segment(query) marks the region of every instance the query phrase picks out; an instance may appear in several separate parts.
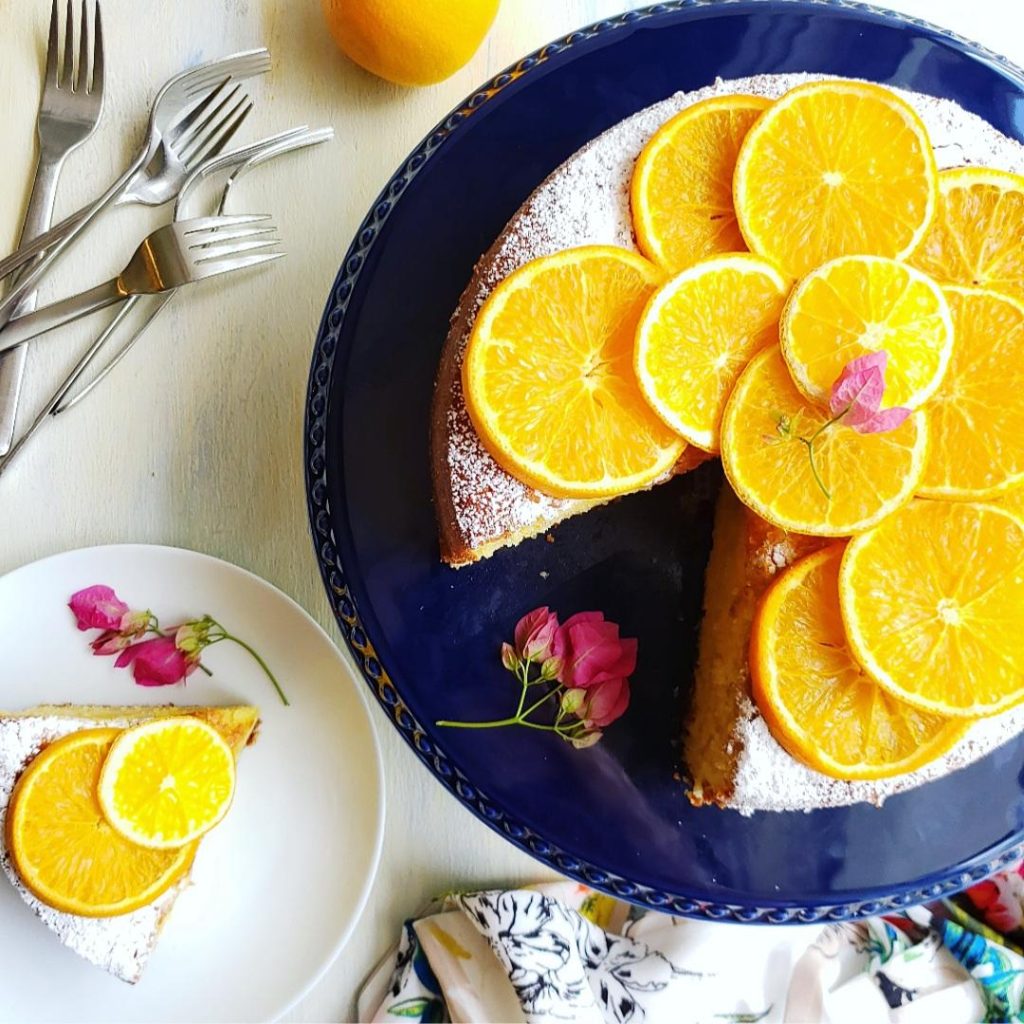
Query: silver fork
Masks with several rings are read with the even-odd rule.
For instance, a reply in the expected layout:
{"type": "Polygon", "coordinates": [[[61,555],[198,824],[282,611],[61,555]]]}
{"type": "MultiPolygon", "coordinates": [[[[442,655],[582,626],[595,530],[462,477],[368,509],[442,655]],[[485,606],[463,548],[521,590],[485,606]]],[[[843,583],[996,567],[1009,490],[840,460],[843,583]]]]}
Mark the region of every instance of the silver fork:
{"type": "Polygon", "coordinates": [[[276,232],[267,215],[206,217],[174,222],[156,230],[144,239],[123,271],[111,280],[70,298],[54,303],[9,323],[6,330],[0,334],[0,351],[29,340],[71,321],[136,295],[157,294],[218,275],[278,259],[284,253],[259,251],[277,244],[278,238],[265,237],[276,232]]]}
{"type": "MultiPolygon", "coordinates": [[[[56,416],[73,408],[98,386],[118,365],[174,296],[175,292],[164,292],[145,300],[139,296],[130,297],[121,306],[116,315],[72,369],[18,443],[19,447],[26,441],[38,424],[49,415],[56,416]],[[142,317],[133,331],[90,381],[71,397],[66,397],[82,377],[95,358],[139,303],[145,302],[146,306],[142,317]]],[[[216,214],[224,214],[228,194],[237,181],[256,167],[283,154],[319,144],[333,138],[334,133],[332,128],[310,129],[304,126],[280,133],[206,161],[191,176],[182,188],[174,209],[174,219],[181,219],[187,201],[195,187],[212,174],[233,169],[223,188],[216,214]]],[[[0,458],[0,471],[4,463],[0,458]]]]}
{"type": "MultiPolygon", "coordinates": [[[[122,360],[174,296],[175,292],[166,292],[144,299],[132,296],[123,302],[114,318],[89,347],[43,406],[6,455],[0,458],[1,475],[47,420],[71,409],[84,399],[122,360]],[[131,333],[96,375],[71,398],[67,397],[139,302],[145,302],[147,307],[131,333]]],[[[309,129],[304,126],[283,132],[205,161],[183,185],[175,207],[174,216],[179,219],[195,186],[214,173],[232,169],[232,174],[224,185],[217,213],[222,215],[230,191],[240,178],[259,165],[280,155],[327,141],[334,137],[332,128],[309,129]]]]}
{"type": "MultiPolygon", "coordinates": [[[[20,279],[10,294],[0,302],[0,327],[7,322],[20,299],[36,285],[49,268],[99,213],[124,193],[140,172],[153,180],[165,183],[174,195],[189,172],[183,161],[159,160],[160,155],[175,151],[172,137],[183,121],[196,118],[196,106],[203,106],[212,91],[226,85],[226,79],[241,80],[269,71],[269,52],[262,48],[203,64],[181,73],[165,83],[154,101],[145,143],[127,169],[98,200],[86,207],[75,223],[71,218],[40,238],[24,246],[0,263],[0,277],[6,276],[45,248],[47,254],[20,279]]],[[[220,138],[222,147],[229,140],[245,115],[226,122],[218,115],[219,105],[210,113],[207,106],[207,114],[203,122],[211,135],[220,138]]]]}
{"type": "MultiPolygon", "coordinates": [[[[76,74],[73,17],[73,0],[67,0],[63,48],[59,40],[60,0],[52,0],[45,70],[37,123],[38,161],[22,229],[22,240],[30,240],[46,231],[51,222],[58,181],[66,157],[92,135],[100,118],[103,102],[104,59],[101,14],[98,0],[94,6],[93,33],[90,38],[86,2],[82,0],[76,74]]],[[[0,456],[8,451],[12,443],[27,351],[19,348],[0,357],[0,456]]],[[[36,292],[28,292],[11,315],[20,317],[36,307],[36,292]]]]}

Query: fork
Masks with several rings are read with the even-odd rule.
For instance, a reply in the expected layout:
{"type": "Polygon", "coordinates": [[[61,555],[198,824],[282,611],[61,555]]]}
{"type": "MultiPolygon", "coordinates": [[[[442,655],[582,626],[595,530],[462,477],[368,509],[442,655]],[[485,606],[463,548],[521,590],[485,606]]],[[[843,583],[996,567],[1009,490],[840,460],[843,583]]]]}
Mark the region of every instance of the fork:
{"type": "MultiPolygon", "coordinates": [[[[181,73],[164,84],[154,101],[145,143],[127,169],[98,200],[88,206],[77,221],[68,228],[65,221],[47,234],[23,247],[0,263],[0,277],[6,276],[41,250],[46,250],[46,255],[20,279],[9,295],[0,302],[0,327],[7,322],[20,299],[36,284],[55,261],[99,213],[124,193],[140,172],[176,191],[188,173],[184,162],[154,159],[174,151],[174,144],[170,140],[183,121],[196,118],[196,101],[208,100],[212,91],[226,86],[226,79],[243,79],[269,71],[269,52],[262,48],[203,64],[181,73]]],[[[203,121],[209,133],[219,139],[222,148],[242,123],[238,115],[230,121],[210,121],[220,110],[219,106],[203,121]]]]}
{"type": "MultiPolygon", "coordinates": [[[[82,0],[76,73],[74,43],[73,0],[67,0],[63,49],[59,40],[60,0],[52,0],[45,69],[37,123],[39,157],[22,229],[22,238],[29,241],[50,227],[58,181],[66,157],[92,135],[100,118],[103,102],[104,58],[101,13],[98,0],[94,7],[92,38],[89,32],[86,2],[82,0]]],[[[6,453],[11,445],[16,424],[16,413],[24,372],[27,350],[20,348],[0,357],[0,454],[6,453]]],[[[11,315],[18,316],[31,312],[36,306],[36,292],[28,292],[11,315]]]]}
{"type": "Polygon", "coordinates": [[[69,322],[135,295],[156,294],[225,273],[253,266],[280,258],[283,252],[260,252],[277,243],[279,239],[266,237],[277,232],[267,215],[244,215],[240,216],[217,216],[173,222],[151,233],[140,245],[123,271],[116,277],[83,293],[52,304],[9,323],[0,336],[0,352],[69,322]]]}

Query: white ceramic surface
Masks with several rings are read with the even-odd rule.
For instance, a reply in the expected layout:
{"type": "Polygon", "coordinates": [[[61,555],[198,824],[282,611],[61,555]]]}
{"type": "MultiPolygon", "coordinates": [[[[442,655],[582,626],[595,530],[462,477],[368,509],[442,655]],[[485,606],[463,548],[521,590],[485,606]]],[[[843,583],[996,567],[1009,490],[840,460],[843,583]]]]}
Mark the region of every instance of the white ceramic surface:
{"type": "Polygon", "coordinates": [[[240,757],[235,802],[225,821],[202,842],[193,873],[194,885],[179,898],[141,981],[134,988],[109,976],[60,945],[0,875],[0,1020],[152,1021],[261,1020],[277,1018],[306,993],[330,965],[353,928],[366,901],[379,858],[384,820],[383,766],[364,694],[333,642],[300,607],[267,582],[226,562],[186,550],[142,545],[117,545],[72,551],[34,563],[0,578],[0,707],[17,710],[42,702],[126,704],[172,703],[253,703],[261,709],[259,740],[240,757]],[[76,589],[106,582],[133,608],[150,608],[166,625],[207,612],[258,650],[278,677],[292,705],[285,708],[255,662],[237,646],[224,642],[208,650],[202,660],[215,675],[195,672],[184,686],[142,689],[109,658],[92,656],[87,641],[96,634],[78,632],[65,602],[76,589]]]}

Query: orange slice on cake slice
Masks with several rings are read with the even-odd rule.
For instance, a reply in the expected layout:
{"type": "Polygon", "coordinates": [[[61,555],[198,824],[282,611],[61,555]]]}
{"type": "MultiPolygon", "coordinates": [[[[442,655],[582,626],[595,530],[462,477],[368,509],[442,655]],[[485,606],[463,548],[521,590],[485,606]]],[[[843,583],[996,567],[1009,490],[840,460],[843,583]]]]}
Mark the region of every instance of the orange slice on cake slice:
{"type": "Polygon", "coordinates": [[[641,388],[650,405],[667,426],[694,445],[713,453],[720,448],[720,424],[724,407],[738,377],[755,354],[778,341],[778,323],[791,283],[773,264],[752,255],[740,253],[709,258],[682,272],[655,293],[641,316],[636,338],[635,371],[641,388]]]}
{"type": "Polygon", "coordinates": [[[734,181],[734,201],[740,230],[750,250],[776,262],[794,276],[802,276],[834,257],[865,253],[901,259],[920,242],[933,216],[938,191],[935,159],[925,126],[911,106],[887,88],[866,82],[828,80],[796,86],[767,108],[749,130],[737,157],[734,181]]]}
{"type": "Polygon", "coordinates": [[[478,314],[463,362],[462,375],[467,411],[484,446],[504,470],[543,493],[562,498],[605,498],[642,489],[669,473],[685,448],[685,441],[662,422],[646,402],[633,372],[634,339],[641,312],[665,276],[663,271],[633,251],[609,246],[586,246],[539,258],[515,270],[496,288],[478,314]]]}
{"type": "Polygon", "coordinates": [[[828,407],[809,401],[795,386],[778,345],[757,354],[741,375],[726,406],[722,424],[722,461],[726,476],[738,497],[761,517],[785,530],[817,536],[847,536],[863,531],[884,519],[911,499],[924,472],[928,448],[928,426],[921,410],[914,411],[897,428],[880,433],[860,433],[840,421],[828,425],[832,417],[828,407]]]}
{"type": "Polygon", "coordinates": [[[979,167],[961,167],[942,171],[938,175],[939,197],[935,216],[929,229],[909,257],[909,261],[941,283],[992,289],[1024,302],[1024,176],[1002,170],[979,167]]]}
{"type": "Polygon", "coordinates": [[[952,748],[966,732],[966,722],[923,710],[896,698],[865,673],[848,649],[839,602],[839,573],[845,545],[837,542],[796,562],[773,583],[761,600],[754,621],[749,655],[753,696],[773,735],[790,754],[810,767],[832,777],[848,779],[878,779],[913,771],[952,748]]]}
{"type": "Polygon", "coordinates": [[[1024,701],[1024,523],[1009,511],[988,504],[918,499],[874,528],[849,542],[841,567],[839,584],[842,615],[850,649],[867,674],[896,697],[933,713],[969,717],[996,714],[1024,701]]]}
{"type": "Polygon", "coordinates": [[[885,396],[886,405],[914,408],[929,399],[939,388],[952,356],[954,333],[950,311],[941,287],[920,271],[887,257],[859,256],[838,257],[811,272],[794,288],[781,319],[780,336],[783,354],[797,387],[812,400],[826,402],[831,386],[849,362],[869,353],[884,350],[888,353],[885,396]]]}
{"type": "Polygon", "coordinates": [[[678,113],[657,130],[641,151],[632,176],[630,194],[633,223],[639,248],[648,258],[671,271],[678,271],[709,255],[746,249],[733,206],[732,184],[737,154],[750,126],[772,102],[764,97],[730,93],[700,101],[678,113]]]}

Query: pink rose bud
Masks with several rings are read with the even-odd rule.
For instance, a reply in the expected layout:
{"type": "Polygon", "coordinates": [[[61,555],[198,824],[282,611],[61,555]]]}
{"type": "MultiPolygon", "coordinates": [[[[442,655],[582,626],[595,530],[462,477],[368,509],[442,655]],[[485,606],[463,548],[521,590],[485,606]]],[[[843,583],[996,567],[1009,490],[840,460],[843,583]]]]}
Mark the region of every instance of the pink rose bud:
{"type": "Polygon", "coordinates": [[[173,636],[159,636],[132,645],[123,651],[114,664],[119,668],[131,665],[135,682],[143,686],[161,686],[173,684],[184,680],[198,666],[198,659],[189,657],[177,647],[173,636]]]}
{"type": "Polygon", "coordinates": [[[96,656],[104,656],[116,654],[128,647],[132,642],[132,637],[121,632],[112,630],[106,630],[89,645],[96,656]]]}
{"type": "Polygon", "coordinates": [[[542,661],[562,653],[558,617],[545,606],[533,610],[521,618],[514,629],[515,649],[523,660],[542,661]]]}
{"type": "Polygon", "coordinates": [[[620,638],[618,625],[605,620],[600,612],[583,612],[573,616],[564,623],[560,630],[566,650],[564,663],[558,677],[565,686],[588,688],[609,680],[622,679],[632,674],[636,666],[638,641],[631,638],[620,638]]]}
{"type": "Polygon", "coordinates": [[[69,601],[69,606],[76,618],[77,628],[82,631],[90,629],[116,630],[120,629],[122,618],[129,610],[128,605],[119,599],[112,588],[102,585],[95,585],[74,593],[69,601]]]}

